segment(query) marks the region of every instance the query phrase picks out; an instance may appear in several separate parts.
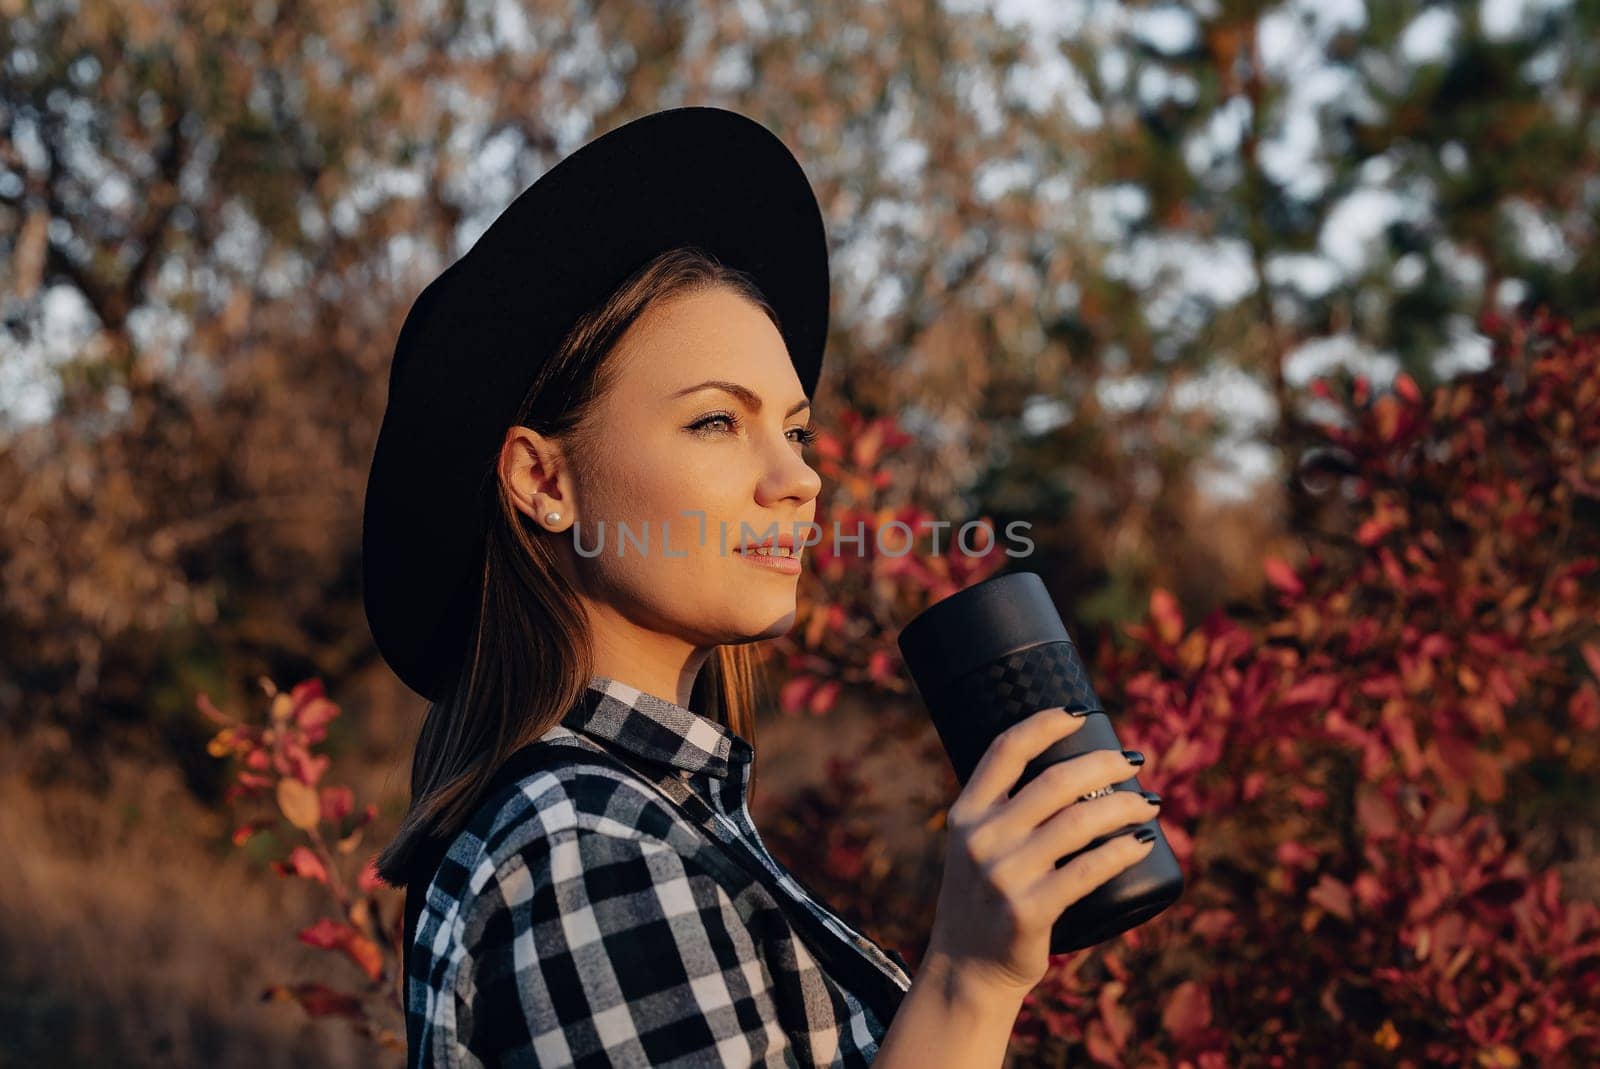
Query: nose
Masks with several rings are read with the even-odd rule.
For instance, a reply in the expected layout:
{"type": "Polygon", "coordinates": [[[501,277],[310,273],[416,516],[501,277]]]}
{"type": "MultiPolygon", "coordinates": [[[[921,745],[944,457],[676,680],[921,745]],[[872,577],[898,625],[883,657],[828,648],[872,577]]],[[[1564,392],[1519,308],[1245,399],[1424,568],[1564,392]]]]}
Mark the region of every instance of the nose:
{"type": "Polygon", "coordinates": [[[780,504],[803,505],[818,497],[821,487],[821,477],[807,462],[796,448],[793,440],[784,435],[779,437],[778,443],[766,450],[766,462],[757,486],[757,502],[765,507],[780,504]]]}

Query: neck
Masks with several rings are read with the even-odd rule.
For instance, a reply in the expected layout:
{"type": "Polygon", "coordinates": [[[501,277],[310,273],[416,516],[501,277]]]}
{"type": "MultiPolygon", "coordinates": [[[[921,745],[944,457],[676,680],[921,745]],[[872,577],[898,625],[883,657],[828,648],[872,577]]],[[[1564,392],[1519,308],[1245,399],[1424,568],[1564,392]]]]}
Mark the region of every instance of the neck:
{"type": "Polygon", "coordinates": [[[610,678],[687,708],[699,671],[714,647],[699,647],[667,635],[640,627],[609,611],[590,607],[594,673],[610,678]]]}

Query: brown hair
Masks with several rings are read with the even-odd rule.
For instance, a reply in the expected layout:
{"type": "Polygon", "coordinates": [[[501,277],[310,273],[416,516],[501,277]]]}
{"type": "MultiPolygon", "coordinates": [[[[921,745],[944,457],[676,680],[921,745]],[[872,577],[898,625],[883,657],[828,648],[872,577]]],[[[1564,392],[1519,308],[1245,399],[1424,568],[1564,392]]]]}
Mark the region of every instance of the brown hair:
{"type": "MultiPolygon", "coordinates": [[[[545,734],[579,701],[593,672],[591,645],[577,593],[556,566],[555,552],[545,532],[514,505],[503,482],[496,477],[498,505],[486,536],[479,609],[466,647],[471,653],[452,690],[429,705],[412,760],[410,805],[395,836],[375,861],[378,875],[394,887],[407,884],[424,839],[452,839],[470,818],[491,778],[513,751],[545,734]]],[[[615,380],[617,342],[652,302],[724,285],[759,306],[777,326],[777,316],[750,277],[687,245],[658,255],[622,284],[602,305],[580,318],[531,384],[514,422],[569,444],[578,469],[594,438],[587,421],[597,401],[615,380]]],[[[755,745],[754,706],[767,695],[764,668],[756,643],[717,646],[698,676],[690,700],[690,710],[715,720],[755,745]]]]}

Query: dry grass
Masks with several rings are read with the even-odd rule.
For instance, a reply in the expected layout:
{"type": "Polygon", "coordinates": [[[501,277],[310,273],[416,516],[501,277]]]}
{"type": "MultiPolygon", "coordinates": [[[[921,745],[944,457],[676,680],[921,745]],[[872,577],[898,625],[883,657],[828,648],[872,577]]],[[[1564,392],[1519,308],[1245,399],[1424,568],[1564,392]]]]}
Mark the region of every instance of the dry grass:
{"type": "Polygon", "coordinates": [[[275,1067],[379,1065],[376,1048],[350,1033],[343,1022],[309,1020],[297,1006],[257,1000],[265,984],[313,978],[355,985],[356,970],[296,941],[293,934],[330,903],[308,885],[264,871],[227,842],[228,821],[194,802],[173,770],[114,763],[104,798],[73,787],[35,788],[16,770],[0,774],[0,928],[0,1065],[194,1066],[275,1067]]]}

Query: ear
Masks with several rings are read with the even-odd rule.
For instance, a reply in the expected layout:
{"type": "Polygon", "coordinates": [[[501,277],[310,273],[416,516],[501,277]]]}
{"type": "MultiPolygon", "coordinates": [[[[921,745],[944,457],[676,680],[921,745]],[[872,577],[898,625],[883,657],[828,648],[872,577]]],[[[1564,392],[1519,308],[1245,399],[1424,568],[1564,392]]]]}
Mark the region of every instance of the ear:
{"type": "Polygon", "coordinates": [[[507,432],[498,457],[498,476],[517,508],[545,529],[554,532],[563,531],[575,521],[575,496],[570,464],[561,443],[524,426],[512,426],[507,432]],[[560,517],[555,520],[548,519],[552,512],[560,517]]]}

